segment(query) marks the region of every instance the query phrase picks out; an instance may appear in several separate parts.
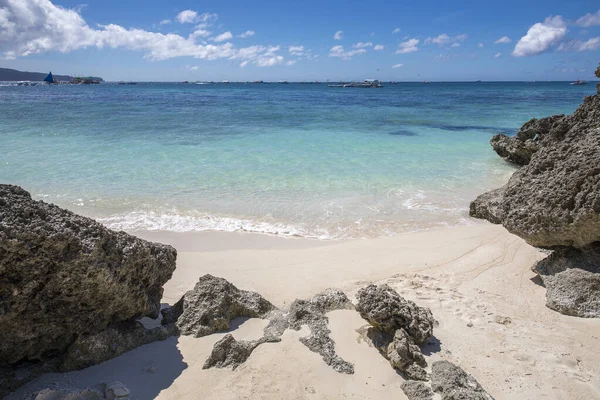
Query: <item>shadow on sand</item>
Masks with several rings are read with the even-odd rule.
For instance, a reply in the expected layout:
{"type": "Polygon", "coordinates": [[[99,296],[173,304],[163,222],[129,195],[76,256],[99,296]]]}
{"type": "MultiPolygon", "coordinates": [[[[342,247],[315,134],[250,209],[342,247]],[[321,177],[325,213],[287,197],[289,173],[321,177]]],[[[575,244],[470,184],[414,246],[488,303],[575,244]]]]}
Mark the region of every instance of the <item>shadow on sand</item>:
{"type": "Polygon", "coordinates": [[[121,382],[129,389],[131,399],[155,399],[161,391],[170,387],[174,381],[187,367],[178,348],[179,337],[170,337],[165,340],[141,346],[118,357],[85,369],[61,374],[57,373],[45,374],[10,395],[3,400],[15,400],[28,399],[31,395],[45,388],[79,390],[94,386],[100,383],[121,382]]]}

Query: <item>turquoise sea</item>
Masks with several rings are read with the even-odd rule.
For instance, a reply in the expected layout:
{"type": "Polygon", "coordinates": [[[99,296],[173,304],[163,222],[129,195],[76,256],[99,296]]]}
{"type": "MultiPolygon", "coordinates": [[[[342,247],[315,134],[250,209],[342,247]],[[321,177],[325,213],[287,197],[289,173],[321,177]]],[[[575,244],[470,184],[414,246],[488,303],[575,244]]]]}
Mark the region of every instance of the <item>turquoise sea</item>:
{"type": "Polygon", "coordinates": [[[352,238],[373,237],[445,225],[477,223],[468,217],[468,203],[484,191],[504,184],[514,169],[495,155],[488,143],[493,133],[514,133],[530,118],[573,112],[585,96],[595,92],[595,85],[571,86],[564,82],[540,83],[483,83],[401,83],[378,89],[330,88],[325,84],[208,84],[140,83],[136,85],[40,85],[29,88],[0,83],[0,182],[21,185],[38,198],[95,218],[112,228],[131,230],[169,230],[173,231],[242,230],[322,238],[352,238]]]}

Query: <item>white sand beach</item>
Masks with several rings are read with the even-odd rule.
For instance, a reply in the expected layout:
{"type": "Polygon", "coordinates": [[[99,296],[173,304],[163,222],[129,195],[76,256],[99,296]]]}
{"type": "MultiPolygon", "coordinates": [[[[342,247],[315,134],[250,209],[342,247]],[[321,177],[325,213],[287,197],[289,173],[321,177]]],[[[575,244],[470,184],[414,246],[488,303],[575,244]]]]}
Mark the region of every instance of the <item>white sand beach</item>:
{"type": "MultiPolygon", "coordinates": [[[[482,224],[412,233],[378,239],[335,242],[316,241],[250,234],[209,232],[191,234],[136,232],[144,238],[174,245],[179,251],[176,271],[165,287],[164,303],[172,304],[193,287],[199,276],[207,273],[226,278],[239,288],[256,291],[279,307],[284,307],[297,298],[307,298],[328,287],[343,289],[352,300],[358,289],[370,283],[387,283],[405,297],[431,309],[440,326],[434,329],[434,338],[423,348],[428,362],[444,359],[454,362],[470,372],[495,399],[600,399],[600,320],[564,316],[545,307],[545,289],[537,284],[531,265],[545,255],[501,227],[482,224]]],[[[307,331],[286,331],[280,343],[267,343],[257,348],[246,363],[235,369],[201,369],[213,346],[225,333],[196,338],[183,336],[143,346],[119,357],[84,370],[61,374],[47,374],[6,398],[15,400],[41,388],[85,388],[101,382],[121,381],[131,390],[131,399],[383,399],[405,399],[400,386],[403,380],[359,332],[367,324],[356,311],[341,310],[328,313],[329,324],[338,354],[355,365],[354,375],[339,374],[297,340],[307,331]]],[[[231,332],[236,339],[258,339],[267,321],[252,319],[234,324],[231,332]]]]}

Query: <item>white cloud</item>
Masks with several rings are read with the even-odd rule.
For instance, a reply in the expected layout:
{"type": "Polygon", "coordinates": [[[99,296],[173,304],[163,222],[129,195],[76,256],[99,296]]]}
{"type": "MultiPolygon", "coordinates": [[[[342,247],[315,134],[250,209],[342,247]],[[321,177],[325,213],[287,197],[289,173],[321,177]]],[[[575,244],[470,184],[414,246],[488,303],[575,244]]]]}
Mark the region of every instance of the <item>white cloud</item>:
{"type": "Polygon", "coordinates": [[[558,51],[574,51],[578,52],[585,51],[591,51],[600,49],[600,37],[596,37],[588,40],[587,41],[573,40],[561,43],[558,48],[558,51]]]}
{"type": "Polygon", "coordinates": [[[245,60],[247,61],[244,61],[240,63],[240,67],[242,68],[246,67],[249,62],[250,61],[245,60]]]}
{"type": "Polygon", "coordinates": [[[229,31],[228,31],[214,37],[210,39],[215,42],[221,42],[232,39],[233,37],[232,33],[229,31]]]}
{"type": "MultiPolygon", "coordinates": [[[[424,44],[436,44],[441,47],[441,46],[452,45],[456,44],[460,45],[460,43],[466,40],[468,36],[467,34],[463,34],[452,37],[445,33],[443,33],[435,37],[430,37],[424,40],[424,44]]],[[[456,45],[452,47],[457,47],[456,45]]]]}
{"type": "Polygon", "coordinates": [[[456,43],[456,42],[452,44],[451,47],[453,48],[460,47],[460,43],[456,43]]]}
{"type": "Polygon", "coordinates": [[[584,16],[580,18],[576,21],[576,24],[583,27],[589,27],[593,26],[600,25],[600,10],[593,14],[589,13],[584,16]]]}
{"type": "Polygon", "coordinates": [[[392,32],[392,34],[396,34],[400,32],[402,30],[399,28],[395,28],[392,32]]]}
{"type": "Polygon", "coordinates": [[[197,12],[192,10],[184,10],[177,15],[176,18],[177,21],[182,24],[187,23],[192,23],[196,21],[197,16],[197,12]]]}
{"type": "Polygon", "coordinates": [[[296,64],[297,61],[295,60],[290,60],[286,62],[287,67],[288,66],[292,66],[292,65],[296,64]]]}
{"type": "Polygon", "coordinates": [[[413,38],[399,44],[397,49],[396,54],[404,54],[418,51],[418,47],[417,47],[420,41],[421,40],[417,39],[413,38]]]}
{"type": "Polygon", "coordinates": [[[356,49],[366,48],[374,46],[372,42],[359,42],[355,44],[352,47],[356,49]]]}
{"type": "Polygon", "coordinates": [[[484,46],[484,44],[480,42],[479,44],[478,42],[478,47],[481,48],[485,47],[484,46]]]}
{"type": "Polygon", "coordinates": [[[560,15],[553,17],[548,17],[543,23],[537,23],[530,27],[526,35],[521,38],[517,43],[512,53],[513,56],[520,57],[537,55],[547,51],[553,46],[560,42],[565,36],[567,32],[566,24],[560,15]]]}
{"type": "Polygon", "coordinates": [[[508,36],[504,36],[498,39],[493,43],[497,44],[504,44],[511,43],[512,41],[508,36]]]}
{"type": "Polygon", "coordinates": [[[160,21],[159,25],[163,25],[170,24],[171,22],[171,20],[169,19],[165,19],[161,21],[160,21]]]}
{"type": "Polygon", "coordinates": [[[212,33],[213,32],[203,29],[196,29],[190,36],[190,38],[205,37],[207,37],[211,35],[212,33]]]}
{"type": "Polygon", "coordinates": [[[393,68],[400,68],[404,66],[403,64],[399,63],[400,64],[396,64],[391,67],[393,68]]]}
{"type": "Polygon", "coordinates": [[[373,50],[376,51],[380,51],[385,49],[385,46],[383,45],[378,44],[374,46],[373,50]]]}
{"type": "Polygon", "coordinates": [[[503,53],[499,52],[495,54],[494,57],[495,58],[499,58],[503,55],[501,54],[503,53]]]}
{"type": "Polygon", "coordinates": [[[304,46],[289,46],[288,49],[289,53],[292,55],[296,56],[300,56],[304,55],[304,46]]]}
{"type": "Polygon", "coordinates": [[[345,60],[349,60],[350,59],[354,56],[360,54],[366,53],[366,49],[362,48],[349,51],[345,51],[343,46],[339,45],[336,45],[331,48],[329,52],[329,57],[334,57],[341,58],[345,60]]]}
{"type": "Polygon", "coordinates": [[[185,69],[193,71],[199,70],[199,66],[193,66],[187,65],[183,68],[185,69]]]}
{"type": "Polygon", "coordinates": [[[339,40],[343,39],[343,31],[340,30],[336,32],[333,37],[334,37],[335,40],[339,40]]]}
{"type": "Polygon", "coordinates": [[[255,35],[255,32],[251,30],[247,30],[247,31],[237,36],[240,38],[245,38],[250,37],[255,35]]]}
{"type": "MultiPolygon", "coordinates": [[[[0,9],[0,56],[7,58],[23,57],[48,52],[60,52],[65,53],[84,48],[119,48],[143,52],[145,58],[153,60],[163,60],[178,57],[192,57],[198,59],[213,60],[222,58],[251,62],[259,66],[268,66],[283,62],[283,57],[276,54],[278,47],[253,46],[244,48],[236,48],[231,43],[219,44],[202,44],[197,42],[197,37],[207,34],[200,29],[186,37],[171,33],[165,34],[137,29],[129,29],[113,24],[100,26],[96,29],[90,27],[76,10],[56,6],[48,0],[1,0],[5,6],[0,9]]],[[[216,17],[216,14],[203,14],[195,17],[196,20],[206,22],[216,17]]]]}

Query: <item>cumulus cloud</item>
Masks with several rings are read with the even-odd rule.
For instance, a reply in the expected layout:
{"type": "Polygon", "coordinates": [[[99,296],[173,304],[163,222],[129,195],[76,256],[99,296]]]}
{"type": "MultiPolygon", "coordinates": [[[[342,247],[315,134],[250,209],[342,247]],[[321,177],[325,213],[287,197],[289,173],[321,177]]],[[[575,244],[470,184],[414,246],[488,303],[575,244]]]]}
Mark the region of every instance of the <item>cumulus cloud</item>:
{"type": "Polygon", "coordinates": [[[567,32],[567,28],[565,23],[560,15],[546,18],[544,22],[537,23],[530,27],[526,35],[521,38],[517,43],[512,53],[513,56],[520,57],[537,55],[545,52],[558,43],[564,38],[567,32]]]}
{"type": "Polygon", "coordinates": [[[374,46],[373,50],[376,51],[380,51],[385,49],[385,46],[383,45],[378,44],[374,46]]]}
{"type": "Polygon", "coordinates": [[[399,28],[395,28],[392,32],[392,34],[396,34],[400,32],[402,30],[399,28]]]}
{"type": "Polygon", "coordinates": [[[503,55],[501,54],[503,53],[499,52],[495,54],[494,57],[495,58],[499,58],[503,55]]]}
{"type": "Polygon", "coordinates": [[[417,47],[421,40],[413,38],[399,44],[397,49],[396,54],[405,54],[418,51],[418,47],[417,47]]]}
{"type": "Polygon", "coordinates": [[[185,10],[181,12],[176,16],[176,20],[181,24],[188,23],[192,23],[196,22],[197,14],[197,12],[192,10],[185,10]]]}
{"type": "Polygon", "coordinates": [[[251,30],[247,30],[247,31],[237,36],[240,38],[245,38],[250,37],[255,35],[255,32],[251,30]]]}
{"type": "Polygon", "coordinates": [[[480,42],[479,44],[478,42],[478,47],[481,48],[485,47],[484,46],[484,44],[480,42]]]}
{"type": "Polygon", "coordinates": [[[511,43],[512,41],[508,36],[504,36],[498,39],[493,43],[497,44],[504,44],[511,43]]]}
{"type": "MultiPolygon", "coordinates": [[[[463,34],[452,37],[445,33],[443,33],[435,37],[430,37],[424,40],[424,44],[436,44],[441,47],[442,46],[458,44],[460,47],[460,42],[464,42],[468,36],[467,34],[463,34]]],[[[452,47],[457,47],[456,45],[452,47]]]]}
{"type": "Polygon", "coordinates": [[[576,24],[583,27],[589,27],[593,26],[600,25],[600,10],[593,14],[589,13],[584,16],[580,18],[576,21],[576,24]]]}
{"type": "Polygon", "coordinates": [[[296,64],[297,61],[295,60],[290,60],[286,62],[287,67],[288,66],[292,66],[292,65],[296,64]]]}
{"type": "Polygon", "coordinates": [[[210,39],[213,41],[216,42],[221,42],[232,39],[233,37],[232,33],[230,31],[226,31],[228,32],[225,32],[210,39]]]}
{"type": "Polygon", "coordinates": [[[359,42],[355,44],[352,47],[356,49],[366,48],[374,46],[372,42],[359,42]]]}
{"type": "Polygon", "coordinates": [[[460,47],[460,43],[454,42],[456,43],[454,43],[450,46],[453,48],[460,47]]]}
{"type": "Polygon", "coordinates": [[[400,64],[396,64],[391,67],[393,68],[400,68],[404,66],[403,64],[399,63],[400,64]]]}
{"type": "Polygon", "coordinates": [[[305,52],[304,46],[300,45],[302,46],[290,46],[289,45],[288,50],[290,54],[296,56],[300,56],[304,55],[304,50],[305,52]]]}
{"type": "MultiPolygon", "coordinates": [[[[283,62],[283,57],[276,54],[278,47],[253,46],[245,48],[235,48],[231,43],[219,44],[197,43],[197,36],[204,37],[207,32],[200,28],[187,37],[171,33],[165,34],[137,29],[129,29],[113,24],[100,26],[96,29],[90,27],[76,10],[56,6],[49,0],[2,0],[0,11],[0,55],[5,58],[14,58],[49,52],[60,52],[65,53],[88,47],[103,48],[121,48],[145,53],[145,58],[153,60],[163,60],[178,57],[192,57],[198,59],[213,60],[223,58],[250,62],[260,66],[270,66],[283,62]]],[[[206,23],[212,18],[216,18],[216,14],[203,14],[192,19],[206,23]]],[[[183,19],[188,20],[191,14],[183,19]]]]}
{"type": "Polygon", "coordinates": [[[335,40],[339,40],[343,39],[343,32],[344,31],[340,30],[336,32],[333,37],[334,37],[335,40]]]}
{"type": "Polygon", "coordinates": [[[161,21],[160,21],[159,25],[163,25],[170,24],[171,22],[171,20],[169,19],[165,19],[161,21]]]}
{"type": "Polygon", "coordinates": [[[331,48],[329,52],[329,57],[334,57],[341,58],[345,60],[349,60],[350,59],[354,56],[359,54],[366,53],[366,50],[363,48],[356,49],[349,51],[345,51],[343,46],[339,45],[336,45],[331,48]]]}
{"type": "Polygon", "coordinates": [[[585,51],[592,51],[600,49],[600,37],[596,37],[590,39],[586,41],[574,40],[564,42],[559,45],[558,50],[561,51],[574,51],[578,52],[585,51]]]}

